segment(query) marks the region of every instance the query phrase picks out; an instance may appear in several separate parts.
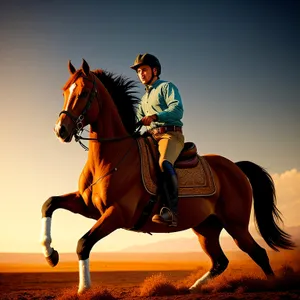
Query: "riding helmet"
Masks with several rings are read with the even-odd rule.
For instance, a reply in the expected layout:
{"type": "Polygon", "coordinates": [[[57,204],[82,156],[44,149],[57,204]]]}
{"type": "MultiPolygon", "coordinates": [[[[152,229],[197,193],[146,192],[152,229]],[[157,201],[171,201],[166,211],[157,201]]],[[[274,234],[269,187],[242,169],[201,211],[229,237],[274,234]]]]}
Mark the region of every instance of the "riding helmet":
{"type": "Polygon", "coordinates": [[[152,68],[157,68],[158,76],[160,75],[161,71],[161,65],[159,61],[154,55],[147,53],[143,54],[141,54],[137,55],[136,60],[135,58],[134,64],[129,67],[135,70],[136,70],[142,65],[147,65],[151,67],[152,68]]]}

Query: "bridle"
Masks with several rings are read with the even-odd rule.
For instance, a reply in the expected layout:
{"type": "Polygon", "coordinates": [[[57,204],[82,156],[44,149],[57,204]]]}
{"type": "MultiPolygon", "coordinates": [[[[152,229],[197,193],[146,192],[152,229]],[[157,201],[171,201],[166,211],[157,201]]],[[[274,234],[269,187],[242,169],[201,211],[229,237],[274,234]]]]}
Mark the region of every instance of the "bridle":
{"type": "MultiPolygon", "coordinates": [[[[83,123],[87,113],[91,106],[93,100],[96,98],[97,94],[96,84],[95,77],[91,81],[89,78],[85,77],[83,78],[85,79],[92,82],[93,83],[93,87],[90,93],[89,97],[85,106],[82,112],[77,118],[70,113],[69,111],[63,110],[59,113],[59,117],[63,114],[65,114],[74,122],[76,126],[74,130],[75,131],[74,135],[76,143],[77,142],[86,150],[88,150],[88,147],[87,147],[80,141],[81,139],[98,140],[94,138],[83,138],[81,135],[83,131],[84,127],[83,123]]],[[[76,97],[80,99],[80,95],[76,97]]]]}
{"type": "MultiPolygon", "coordinates": [[[[82,134],[84,130],[84,120],[86,117],[86,115],[91,106],[93,100],[97,98],[98,92],[96,88],[96,82],[95,75],[93,75],[93,80],[90,79],[86,77],[83,78],[91,82],[93,82],[93,86],[86,104],[82,112],[77,118],[70,113],[69,111],[63,110],[59,113],[59,117],[63,114],[65,114],[74,122],[76,126],[74,130],[75,131],[74,135],[76,143],[77,142],[87,151],[90,149],[82,143],[81,140],[89,140],[101,142],[118,141],[128,138],[132,137],[133,136],[128,134],[120,137],[104,138],[91,138],[83,137],[82,134]]],[[[135,133],[140,130],[141,125],[136,131],[135,133]]],[[[80,95],[77,97],[80,98],[80,95]]]]}

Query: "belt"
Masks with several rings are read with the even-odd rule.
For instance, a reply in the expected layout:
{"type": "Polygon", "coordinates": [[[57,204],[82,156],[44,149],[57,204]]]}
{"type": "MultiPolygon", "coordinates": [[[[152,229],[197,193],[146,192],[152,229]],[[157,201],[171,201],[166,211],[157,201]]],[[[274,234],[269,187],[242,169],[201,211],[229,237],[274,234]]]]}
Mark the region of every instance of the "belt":
{"type": "Polygon", "coordinates": [[[147,131],[151,134],[161,134],[172,131],[181,132],[182,134],[182,127],[180,126],[162,126],[164,127],[160,127],[154,128],[150,130],[147,131]]]}

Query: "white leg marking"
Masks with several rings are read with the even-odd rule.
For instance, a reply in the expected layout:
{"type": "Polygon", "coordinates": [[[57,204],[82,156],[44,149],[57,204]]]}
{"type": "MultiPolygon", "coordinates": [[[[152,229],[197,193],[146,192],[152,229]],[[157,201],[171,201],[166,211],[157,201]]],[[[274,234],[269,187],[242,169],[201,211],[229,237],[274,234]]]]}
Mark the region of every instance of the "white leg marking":
{"type": "Polygon", "coordinates": [[[42,224],[40,240],[41,246],[42,244],[43,252],[45,257],[49,257],[52,253],[54,249],[51,247],[50,246],[52,241],[51,236],[51,218],[49,217],[43,217],[42,220],[42,224]]]}
{"type": "Polygon", "coordinates": [[[85,259],[87,260],[79,260],[79,283],[78,294],[82,293],[91,287],[91,281],[89,267],[89,259],[85,259]]]}
{"type": "Polygon", "coordinates": [[[191,291],[193,291],[199,289],[201,286],[202,285],[206,283],[211,279],[215,277],[215,276],[212,275],[210,271],[209,271],[206,273],[192,285],[189,289],[191,291]]]}

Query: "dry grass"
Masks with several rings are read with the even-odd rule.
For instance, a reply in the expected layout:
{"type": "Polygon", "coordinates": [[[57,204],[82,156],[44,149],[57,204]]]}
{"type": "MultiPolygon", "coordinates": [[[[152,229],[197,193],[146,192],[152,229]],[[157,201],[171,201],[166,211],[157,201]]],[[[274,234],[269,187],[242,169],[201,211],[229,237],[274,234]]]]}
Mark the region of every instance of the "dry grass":
{"type": "Polygon", "coordinates": [[[276,271],[277,275],[274,279],[266,280],[264,276],[260,276],[255,274],[251,274],[246,276],[245,273],[237,272],[233,270],[229,270],[229,272],[226,272],[209,283],[202,287],[201,292],[206,293],[215,293],[226,292],[237,293],[260,292],[272,292],[287,291],[295,289],[299,287],[300,281],[299,272],[295,272],[290,266],[283,266],[280,270],[276,271]]]}
{"type": "Polygon", "coordinates": [[[79,296],[77,293],[77,288],[66,289],[62,291],[61,295],[56,299],[61,300],[114,300],[118,299],[116,298],[105,288],[100,287],[96,287],[92,289],[79,296]]]}
{"type": "Polygon", "coordinates": [[[138,288],[139,292],[135,291],[133,292],[132,296],[137,296],[138,293],[139,295],[140,296],[165,296],[174,295],[178,294],[177,288],[175,286],[167,276],[160,273],[159,273],[146,278],[139,289],[138,288]]]}
{"type": "MultiPolygon", "coordinates": [[[[226,293],[237,294],[263,292],[282,292],[295,290],[299,289],[300,281],[300,271],[295,272],[292,267],[288,265],[284,265],[280,269],[276,271],[277,274],[275,278],[267,281],[264,276],[255,274],[246,275],[242,270],[230,269],[223,274],[206,284],[199,290],[199,294],[203,295],[207,294],[226,293]]],[[[177,282],[172,282],[166,275],[160,274],[153,275],[145,279],[141,286],[132,293],[132,296],[161,296],[180,295],[188,293],[188,288],[199,278],[203,275],[203,269],[201,268],[192,273],[186,278],[177,282]]]]}

